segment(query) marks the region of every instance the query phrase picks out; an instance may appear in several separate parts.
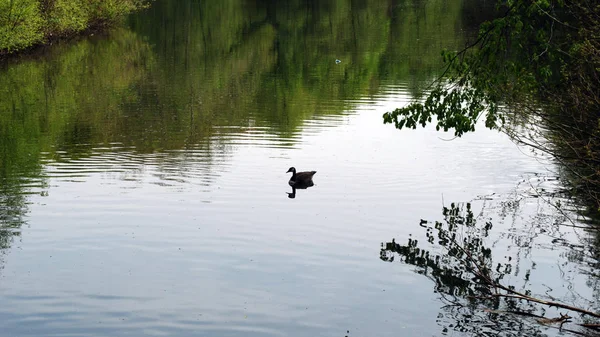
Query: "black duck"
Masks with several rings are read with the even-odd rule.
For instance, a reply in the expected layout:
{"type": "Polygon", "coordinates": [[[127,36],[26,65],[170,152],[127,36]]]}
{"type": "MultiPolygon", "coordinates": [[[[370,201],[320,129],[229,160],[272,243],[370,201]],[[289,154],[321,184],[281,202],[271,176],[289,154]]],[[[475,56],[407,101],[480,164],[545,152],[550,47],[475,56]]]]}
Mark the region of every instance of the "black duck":
{"type": "Polygon", "coordinates": [[[292,172],[292,176],[289,181],[289,185],[298,188],[304,188],[309,187],[315,185],[312,181],[312,177],[316,174],[316,171],[296,172],[296,169],[294,167],[290,167],[286,173],[292,172]]]}

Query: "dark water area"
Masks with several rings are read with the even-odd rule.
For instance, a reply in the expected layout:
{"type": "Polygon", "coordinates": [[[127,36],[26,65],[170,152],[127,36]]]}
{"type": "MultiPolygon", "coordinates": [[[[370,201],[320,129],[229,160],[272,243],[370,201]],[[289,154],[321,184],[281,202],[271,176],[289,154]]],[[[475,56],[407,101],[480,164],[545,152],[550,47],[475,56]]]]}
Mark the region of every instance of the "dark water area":
{"type": "MultiPolygon", "coordinates": [[[[560,172],[550,159],[514,144],[505,134],[483,128],[458,140],[433,128],[399,131],[383,123],[382,113],[411,102],[442,70],[440,50],[461,48],[473,35],[473,10],[468,1],[161,1],[130,18],[125,27],[51,47],[42,55],[0,65],[0,303],[0,331],[7,336],[387,336],[560,335],[558,329],[521,316],[493,313],[482,304],[456,305],[460,289],[437,283],[430,270],[406,257],[407,240],[419,240],[419,247],[443,253],[425,227],[444,218],[443,207],[471,205],[477,223],[494,225],[489,231],[478,231],[508,285],[597,311],[599,288],[594,253],[584,248],[597,240],[593,234],[571,225],[585,226],[587,220],[576,216],[568,199],[562,198],[560,172]],[[288,184],[290,165],[301,171],[317,170],[312,187],[294,191],[288,184]]],[[[532,308],[532,312],[554,318],[560,310],[532,308]]]]}

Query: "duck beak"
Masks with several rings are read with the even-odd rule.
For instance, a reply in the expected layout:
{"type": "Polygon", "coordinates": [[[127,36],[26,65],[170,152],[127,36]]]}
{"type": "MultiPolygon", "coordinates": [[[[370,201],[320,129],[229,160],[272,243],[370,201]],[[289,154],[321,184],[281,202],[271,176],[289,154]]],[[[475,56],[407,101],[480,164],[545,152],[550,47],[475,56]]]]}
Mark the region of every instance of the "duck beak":
{"type": "Polygon", "coordinates": [[[289,168],[288,171],[286,173],[292,172],[291,171],[289,168]]]}

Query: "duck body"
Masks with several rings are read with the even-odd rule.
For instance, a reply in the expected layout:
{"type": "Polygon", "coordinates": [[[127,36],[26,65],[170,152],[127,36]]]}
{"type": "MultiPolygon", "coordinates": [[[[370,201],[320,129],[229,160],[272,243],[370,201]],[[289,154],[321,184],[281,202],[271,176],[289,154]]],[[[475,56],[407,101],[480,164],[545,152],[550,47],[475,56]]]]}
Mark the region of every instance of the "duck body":
{"type": "Polygon", "coordinates": [[[292,172],[292,176],[289,181],[289,185],[295,188],[305,188],[315,185],[312,181],[312,177],[316,174],[316,171],[295,172],[297,171],[294,167],[290,167],[286,173],[292,172]]]}

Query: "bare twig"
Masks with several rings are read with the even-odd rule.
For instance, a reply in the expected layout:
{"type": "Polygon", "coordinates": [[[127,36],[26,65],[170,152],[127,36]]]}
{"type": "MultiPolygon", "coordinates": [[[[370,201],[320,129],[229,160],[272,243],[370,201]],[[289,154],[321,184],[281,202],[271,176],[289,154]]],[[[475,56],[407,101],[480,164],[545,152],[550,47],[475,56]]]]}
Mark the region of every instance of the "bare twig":
{"type": "Polygon", "coordinates": [[[457,242],[454,238],[447,236],[450,241],[467,256],[467,260],[463,261],[470,272],[485,282],[491,288],[495,289],[497,291],[492,296],[500,297],[520,299],[545,305],[557,307],[588,315],[593,317],[600,318],[600,314],[577,307],[554,301],[548,301],[536,298],[517,291],[492,280],[489,276],[487,268],[480,266],[470,253],[459,244],[457,242]],[[497,290],[505,290],[508,294],[499,293],[497,290]],[[471,264],[475,265],[475,269],[471,267],[471,264]]]}

